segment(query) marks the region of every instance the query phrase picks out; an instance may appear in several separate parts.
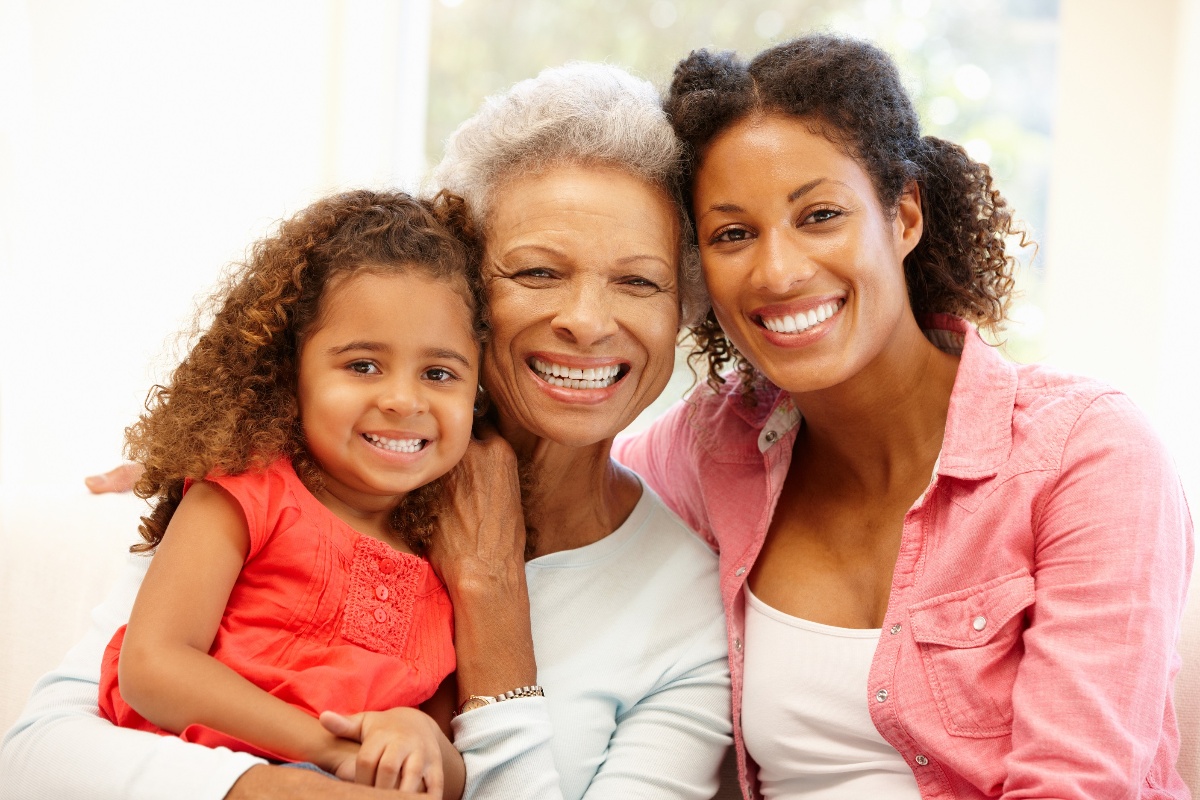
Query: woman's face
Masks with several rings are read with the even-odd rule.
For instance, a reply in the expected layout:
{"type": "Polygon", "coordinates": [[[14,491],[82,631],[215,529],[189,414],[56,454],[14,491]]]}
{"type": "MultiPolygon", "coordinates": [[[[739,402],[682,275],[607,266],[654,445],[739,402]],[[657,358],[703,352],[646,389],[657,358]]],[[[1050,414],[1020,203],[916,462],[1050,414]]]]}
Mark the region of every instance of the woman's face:
{"type": "Polygon", "coordinates": [[[662,392],[672,371],[679,318],[676,215],[670,200],[658,189],[622,171],[598,167],[564,166],[536,175],[516,179],[500,188],[488,221],[483,271],[493,332],[483,362],[483,380],[509,437],[525,434],[573,446],[586,446],[614,437],[662,392]]]}
{"type": "Polygon", "coordinates": [[[705,150],[695,182],[693,200],[704,274],[718,322],[740,352],[775,384],[795,394],[834,386],[863,371],[883,354],[904,346],[901,324],[911,317],[902,263],[922,235],[919,200],[913,192],[903,195],[894,214],[881,207],[868,173],[853,159],[802,120],[778,114],[743,119],[722,132],[705,150]]]}

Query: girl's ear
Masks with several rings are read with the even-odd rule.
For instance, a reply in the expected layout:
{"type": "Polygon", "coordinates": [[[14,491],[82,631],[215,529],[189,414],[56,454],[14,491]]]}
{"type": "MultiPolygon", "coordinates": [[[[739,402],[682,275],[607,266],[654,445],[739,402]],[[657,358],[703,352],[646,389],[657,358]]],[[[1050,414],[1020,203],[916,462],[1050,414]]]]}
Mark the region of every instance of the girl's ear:
{"type": "Polygon", "coordinates": [[[482,418],[487,412],[490,406],[490,402],[488,396],[484,388],[481,384],[477,386],[477,392],[473,408],[475,418],[482,418]]]}
{"type": "Polygon", "coordinates": [[[910,181],[898,199],[894,222],[895,239],[899,257],[903,259],[915,248],[923,233],[923,215],[921,203],[920,186],[916,181],[910,181]]]}

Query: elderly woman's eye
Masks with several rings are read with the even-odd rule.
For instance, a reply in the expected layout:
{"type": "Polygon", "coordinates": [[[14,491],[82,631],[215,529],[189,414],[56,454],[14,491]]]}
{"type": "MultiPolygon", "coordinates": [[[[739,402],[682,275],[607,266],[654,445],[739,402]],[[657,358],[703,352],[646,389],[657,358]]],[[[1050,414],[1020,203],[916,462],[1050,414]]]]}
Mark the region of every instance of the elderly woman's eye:
{"type": "Polygon", "coordinates": [[[548,269],[539,267],[521,270],[515,273],[514,277],[532,278],[536,279],[553,277],[553,273],[548,269]]]}
{"type": "Polygon", "coordinates": [[[657,290],[661,288],[657,283],[643,276],[629,276],[622,280],[627,285],[642,288],[657,290]]]}

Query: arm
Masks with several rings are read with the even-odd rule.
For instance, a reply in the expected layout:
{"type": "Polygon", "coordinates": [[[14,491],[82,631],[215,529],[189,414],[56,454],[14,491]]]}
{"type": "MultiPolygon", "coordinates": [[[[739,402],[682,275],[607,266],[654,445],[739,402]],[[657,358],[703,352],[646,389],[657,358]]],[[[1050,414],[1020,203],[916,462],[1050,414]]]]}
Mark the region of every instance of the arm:
{"type": "Polygon", "coordinates": [[[347,778],[353,776],[358,744],[335,737],[305,712],[265,692],[209,654],[229,596],[248,553],[250,539],[243,513],[234,498],[213,484],[196,483],[183,498],[169,524],[136,598],[120,656],[119,679],[122,696],[138,713],[157,726],[177,733],[196,723],[223,732],[283,758],[311,762],[347,778]]]}
{"type": "Polygon", "coordinates": [[[1125,797],[1145,782],[1163,734],[1165,709],[1179,661],[1175,648],[1193,551],[1191,522],[1175,469],[1147,422],[1126,397],[1106,394],[1093,402],[1077,421],[1068,438],[1059,475],[1034,515],[1036,542],[1035,600],[1013,695],[1014,717],[1011,752],[1006,760],[1005,797],[1125,797]]]}
{"type": "Polygon", "coordinates": [[[38,682],[22,715],[0,745],[0,799],[9,800],[37,797],[88,797],[97,800],[153,800],[167,796],[187,800],[216,800],[223,798],[247,770],[264,762],[251,756],[222,749],[217,750],[150,733],[119,728],[100,716],[97,703],[102,653],[118,627],[125,623],[150,559],[135,556],[106,601],[92,612],[92,626],[81,641],[66,655],[61,665],[38,682]]]}
{"type": "MultiPolygon", "coordinates": [[[[627,798],[711,798],[718,789],[718,767],[730,741],[730,683],[725,651],[724,622],[720,615],[713,620],[709,636],[704,634],[657,688],[620,716],[601,765],[580,798],[584,800],[615,800],[627,798]]],[[[519,797],[535,800],[562,800],[564,794],[551,749],[553,730],[546,698],[531,698],[502,702],[469,712],[454,720],[456,746],[463,751],[470,779],[467,797],[519,797]]],[[[570,708],[560,715],[560,724],[589,725],[587,719],[571,719],[570,708]]]]}

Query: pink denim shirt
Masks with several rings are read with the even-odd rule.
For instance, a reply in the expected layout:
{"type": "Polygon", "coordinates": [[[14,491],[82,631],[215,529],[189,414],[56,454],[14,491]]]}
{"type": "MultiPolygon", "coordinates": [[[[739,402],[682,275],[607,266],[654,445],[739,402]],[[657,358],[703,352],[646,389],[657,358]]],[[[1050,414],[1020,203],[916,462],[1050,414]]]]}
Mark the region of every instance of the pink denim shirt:
{"type": "MultiPolygon", "coordinates": [[[[1190,793],[1175,770],[1179,742],[1171,686],[1180,662],[1175,648],[1193,555],[1192,522],[1173,463],[1145,418],[1126,397],[1105,385],[1039,366],[1007,363],[962,320],[937,314],[926,321],[931,341],[961,355],[940,456],[931,485],[906,515],[883,628],[865,690],[874,726],[911,766],[923,798],[1189,798],[1190,793]]],[[[756,767],[746,756],[741,727],[744,615],[741,590],[762,546],[788,469],[800,418],[788,395],[764,383],[751,409],[728,384],[718,393],[703,387],[640,435],[617,443],[617,458],[640,473],[669,506],[720,551],[721,588],[728,621],[735,743],[743,792],[748,799],[757,794],[756,767]]]]}

